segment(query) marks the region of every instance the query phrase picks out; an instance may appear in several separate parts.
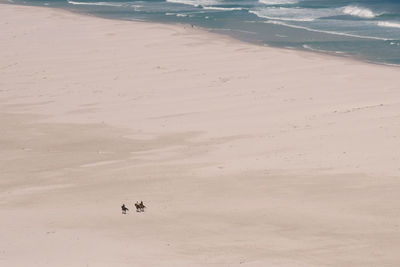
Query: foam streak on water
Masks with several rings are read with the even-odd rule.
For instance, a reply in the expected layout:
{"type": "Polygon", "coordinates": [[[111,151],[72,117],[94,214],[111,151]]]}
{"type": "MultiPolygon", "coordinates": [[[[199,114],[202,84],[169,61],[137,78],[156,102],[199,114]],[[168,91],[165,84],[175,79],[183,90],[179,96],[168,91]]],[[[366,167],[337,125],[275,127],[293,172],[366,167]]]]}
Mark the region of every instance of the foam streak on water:
{"type": "Polygon", "coordinates": [[[260,0],[258,1],[262,4],[269,5],[279,5],[290,4],[294,4],[300,2],[297,0],[260,0]]]}
{"type": "Polygon", "coordinates": [[[166,2],[173,3],[181,4],[190,5],[197,7],[203,6],[206,5],[211,5],[218,4],[218,1],[214,0],[166,0],[166,2]]]}
{"type": "Polygon", "coordinates": [[[76,5],[86,5],[103,6],[123,7],[123,3],[111,2],[82,2],[72,1],[68,1],[69,4],[76,5]]]}
{"type": "Polygon", "coordinates": [[[396,23],[390,22],[380,21],[382,22],[378,22],[378,25],[384,27],[400,28],[400,23],[396,23]]]}

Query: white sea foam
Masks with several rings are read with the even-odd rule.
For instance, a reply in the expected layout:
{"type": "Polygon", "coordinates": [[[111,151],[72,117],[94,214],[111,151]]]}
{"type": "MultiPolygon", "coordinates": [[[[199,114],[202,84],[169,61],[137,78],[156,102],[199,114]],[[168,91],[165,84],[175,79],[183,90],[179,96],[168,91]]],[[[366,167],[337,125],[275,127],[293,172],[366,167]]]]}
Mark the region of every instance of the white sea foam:
{"type": "Polygon", "coordinates": [[[378,26],[385,27],[396,28],[400,28],[400,23],[390,22],[384,21],[380,21],[379,23],[378,21],[378,26]]]}
{"type": "Polygon", "coordinates": [[[121,7],[125,4],[121,3],[113,2],[80,2],[72,1],[68,0],[69,5],[70,4],[77,5],[87,5],[104,6],[108,6],[121,7]]]}
{"type": "Polygon", "coordinates": [[[295,25],[292,25],[281,21],[267,20],[269,21],[264,21],[264,23],[275,24],[293,28],[306,30],[312,32],[316,32],[329,34],[336,35],[351,37],[365,39],[379,40],[386,41],[392,40],[390,39],[372,36],[367,36],[352,34],[340,32],[330,31],[320,30],[314,29],[307,27],[295,25]]]}
{"type": "Polygon", "coordinates": [[[188,14],[174,13],[165,13],[165,15],[169,16],[184,17],[188,17],[189,15],[188,14]]]}
{"type": "Polygon", "coordinates": [[[166,0],[166,2],[182,4],[194,6],[196,7],[205,6],[215,5],[219,3],[217,0],[166,0]]]}
{"type": "Polygon", "coordinates": [[[371,11],[370,9],[353,6],[348,6],[337,8],[301,8],[275,7],[269,6],[271,7],[263,7],[259,8],[249,11],[249,12],[258,16],[258,17],[270,19],[274,20],[295,21],[300,21],[307,22],[316,20],[316,19],[332,17],[347,15],[354,16],[362,18],[373,18],[380,15],[371,11]]]}
{"type": "Polygon", "coordinates": [[[275,20],[296,21],[301,21],[305,22],[308,21],[312,21],[316,19],[314,18],[309,16],[297,17],[297,18],[293,15],[295,14],[284,13],[278,14],[281,12],[267,12],[272,10],[268,10],[266,13],[265,10],[249,10],[249,13],[255,14],[257,16],[261,18],[263,18],[275,20]]]}
{"type": "Polygon", "coordinates": [[[208,6],[203,6],[203,9],[210,10],[226,11],[244,10],[244,8],[238,7],[226,8],[222,7],[208,6]]]}
{"type": "Polygon", "coordinates": [[[257,2],[267,5],[279,5],[290,4],[294,4],[299,2],[299,0],[260,0],[257,2]]]}
{"type": "Polygon", "coordinates": [[[349,15],[364,18],[373,18],[379,15],[375,13],[369,9],[356,6],[347,6],[343,8],[343,13],[349,15]]]}
{"type": "Polygon", "coordinates": [[[313,51],[317,52],[326,53],[344,54],[344,52],[340,51],[331,51],[327,50],[319,49],[314,48],[308,45],[303,45],[303,48],[313,51]]]}
{"type": "Polygon", "coordinates": [[[307,8],[298,8],[276,7],[267,7],[265,8],[261,8],[254,10],[249,11],[249,12],[258,16],[258,17],[270,19],[275,20],[292,21],[307,22],[313,21],[319,18],[337,16],[342,14],[341,10],[337,8],[332,9],[326,8],[315,9],[307,8]]]}

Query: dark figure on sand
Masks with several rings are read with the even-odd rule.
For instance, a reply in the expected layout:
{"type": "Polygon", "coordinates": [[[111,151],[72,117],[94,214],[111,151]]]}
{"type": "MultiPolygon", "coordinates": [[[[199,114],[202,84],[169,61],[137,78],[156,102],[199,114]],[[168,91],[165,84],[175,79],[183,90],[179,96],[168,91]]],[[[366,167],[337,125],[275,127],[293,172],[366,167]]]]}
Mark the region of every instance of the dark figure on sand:
{"type": "Polygon", "coordinates": [[[126,214],[126,211],[130,211],[129,210],[125,205],[124,203],[121,207],[122,211],[122,214],[126,214]]]}
{"type": "Polygon", "coordinates": [[[135,205],[137,213],[138,212],[144,212],[144,208],[146,208],[146,207],[143,203],[143,201],[139,202],[141,203],[136,202],[135,205]]]}

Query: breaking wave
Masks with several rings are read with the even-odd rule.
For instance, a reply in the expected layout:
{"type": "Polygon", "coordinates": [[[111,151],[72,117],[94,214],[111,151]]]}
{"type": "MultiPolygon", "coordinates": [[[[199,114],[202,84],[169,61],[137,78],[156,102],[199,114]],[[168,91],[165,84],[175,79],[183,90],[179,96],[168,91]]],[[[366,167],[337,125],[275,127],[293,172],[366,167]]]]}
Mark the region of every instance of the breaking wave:
{"type": "Polygon", "coordinates": [[[400,23],[390,22],[384,21],[380,21],[379,23],[378,21],[378,26],[385,27],[396,28],[400,28],[400,23]]]}
{"type": "Polygon", "coordinates": [[[375,13],[369,9],[355,6],[346,6],[345,8],[344,6],[343,13],[345,14],[362,18],[373,18],[380,15],[375,13]]]}
{"type": "Polygon", "coordinates": [[[277,7],[271,7],[259,8],[254,10],[250,10],[249,12],[259,17],[264,18],[276,20],[291,21],[308,22],[313,21],[317,19],[333,17],[348,15],[363,18],[374,18],[382,14],[373,13],[370,9],[351,6],[344,6],[346,7],[332,8],[299,8],[277,7]]]}

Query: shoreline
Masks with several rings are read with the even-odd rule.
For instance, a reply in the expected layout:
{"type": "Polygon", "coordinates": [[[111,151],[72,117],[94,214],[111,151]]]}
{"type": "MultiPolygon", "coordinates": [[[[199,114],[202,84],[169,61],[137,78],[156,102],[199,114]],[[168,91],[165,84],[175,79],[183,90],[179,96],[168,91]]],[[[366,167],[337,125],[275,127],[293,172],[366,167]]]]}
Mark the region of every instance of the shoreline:
{"type": "Polygon", "coordinates": [[[1,227],[0,261],[9,267],[32,266],[190,266],[363,267],[367,265],[397,267],[400,263],[397,248],[400,244],[399,219],[400,171],[399,167],[400,97],[398,68],[379,65],[310,52],[258,46],[196,28],[107,19],[48,8],[0,4],[2,38],[0,42],[0,155],[1,163],[0,211],[1,227]],[[143,201],[147,208],[144,212],[135,212],[135,201],[143,201]],[[122,203],[129,208],[128,214],[121,214],[122,203]]]}
{"type": "MultiPolygon", "coordinates": [[[[200,33],[220,36],[221,39],[226,38],[230,39],[231,41],[240,42],[261,47],[265,47],[275,49],[280,49],[292,51],[296,51],[300,53],[310,53],[319,55],[357,61],[355,62],[360,62],[377,65],[397,68],[400,67],[400,64],[387,63],[383,62],[373,61],[366,58],[359,57],[352,55],[344,53],[340,54],[334,51],[320,51],[313,49],[290,47],[283,47],[275,46],[262,42],[258,40],[251,40],[247,38],[242,38],[236,37],[232,34],[227,33],[225,34],[223,29],[210,29],[190,24],[179,23],[171,22],[172,23],[165,22],[161,22],[148,20],[132,19],[128,19],[112,18],[104,16],[88,13],[82,12],[78,10],[74,10],[65,8],[25,5],[14,3],[0,3],[2,5],[27,6],[29,7],[53,9],[61,11],[69,12],[73,14],[81,15],[86,16],[108,20],[124,21],[136,23],[148,23],[158,25],[165,25],[173,27],[190,27],[194,30],[198,30],[200,33]]],[[[236,32],[241,32],[231,29],[227,29],[227,31],[236,32]]]]}

